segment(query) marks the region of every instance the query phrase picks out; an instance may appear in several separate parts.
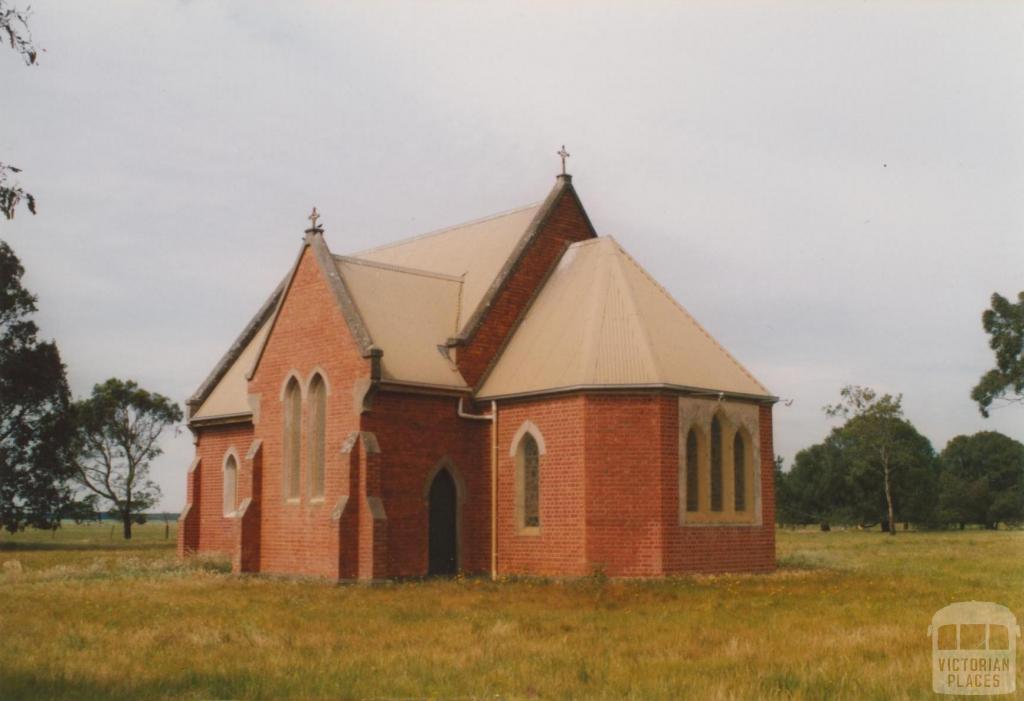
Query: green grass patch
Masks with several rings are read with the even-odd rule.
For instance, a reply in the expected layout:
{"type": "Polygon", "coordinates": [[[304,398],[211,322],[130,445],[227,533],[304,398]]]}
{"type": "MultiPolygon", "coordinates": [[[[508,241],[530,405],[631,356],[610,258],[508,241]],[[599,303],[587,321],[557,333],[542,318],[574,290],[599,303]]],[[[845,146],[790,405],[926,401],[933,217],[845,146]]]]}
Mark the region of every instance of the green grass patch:
{"type": "Polygon", "coordinates": [[[493,582],[483,579],[429,580],[369,586],[230,575],[224,559],[176,561],[173,529],[165,541],[162,522],[139,527],[131,543],[109,536],[109,526],[70,526],[58,531],[0,535],[0,699],[398,698],[627,699],[930,699],[931,652],[926,632],[932,613],[954,600],[992,600],[1024,614],[1024,531],[900,533],[893,538],[873,531],[779,531],[779,569],[775,574],[680,577],[647,581],[622,581],[591,577],[576,581],[524,580],[493,582]]]}

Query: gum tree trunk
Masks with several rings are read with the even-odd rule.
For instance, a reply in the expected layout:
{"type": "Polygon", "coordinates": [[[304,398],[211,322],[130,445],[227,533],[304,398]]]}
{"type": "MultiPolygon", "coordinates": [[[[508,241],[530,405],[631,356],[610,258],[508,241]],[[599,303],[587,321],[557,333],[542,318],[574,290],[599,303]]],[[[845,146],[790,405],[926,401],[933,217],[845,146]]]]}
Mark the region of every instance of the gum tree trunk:
{"type": "Polygon", "coordinates": [[[891,472],[888,455],[883,453],[884,488],[887,505],[888,527],[889,535],[895,536],[895,528],[894,511],[891,484],[891,472]]]}

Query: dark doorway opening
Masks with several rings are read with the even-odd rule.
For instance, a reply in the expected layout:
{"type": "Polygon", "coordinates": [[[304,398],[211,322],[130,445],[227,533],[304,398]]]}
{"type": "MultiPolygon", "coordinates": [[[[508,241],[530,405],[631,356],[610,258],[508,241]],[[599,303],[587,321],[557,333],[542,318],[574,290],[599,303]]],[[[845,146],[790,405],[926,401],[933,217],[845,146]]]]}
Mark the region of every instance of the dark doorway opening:
{"type": "Polygon", "coordinates": [[[442,468],[435,476],[430,488],[429,497],[429,567],[428,571],[430,575],[454,575],[457,571],[457,493],[454,479],[447,469],[442,468]]]}

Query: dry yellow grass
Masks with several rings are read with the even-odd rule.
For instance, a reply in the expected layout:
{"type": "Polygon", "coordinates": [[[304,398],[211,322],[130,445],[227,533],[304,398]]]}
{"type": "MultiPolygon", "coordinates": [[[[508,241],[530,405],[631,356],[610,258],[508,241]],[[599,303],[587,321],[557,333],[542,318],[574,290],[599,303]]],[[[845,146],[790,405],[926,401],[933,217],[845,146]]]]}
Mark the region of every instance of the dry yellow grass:
{"type": "Polygon", "coordinates": [[[992,600],[1024,614],[1024,532],[881,533],[789,531],[779,532],[780,571],[768,576],[705,576],[646,582],[453,580],[362,586],[229,575],[217,560],[177,564],[161,524],[150,524],[128,545],[108,538],[108,528],[70,526],[58,532],[0,536],[0,564],[0,586],[0,699],[352,698],[821,699],[931,699],[928,625],[935,610],[957,600],[992,600]]]}

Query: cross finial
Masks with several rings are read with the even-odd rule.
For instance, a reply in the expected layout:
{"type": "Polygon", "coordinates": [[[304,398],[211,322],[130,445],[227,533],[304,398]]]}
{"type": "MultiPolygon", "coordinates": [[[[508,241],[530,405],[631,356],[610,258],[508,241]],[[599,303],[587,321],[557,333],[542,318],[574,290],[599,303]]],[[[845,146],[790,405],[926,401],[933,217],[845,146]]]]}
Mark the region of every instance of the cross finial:
{"type": "Polygon", "coordinates": [[[310,229],[307,229],[307,232],[322,232],[323,228],[317,224],[320,218],[320,214],[317,211],[316,207],[314,206],[310,215],[308,218],[312,224],[310,229]]]}
{"type": "Polygon", "coordinates": [[[571,155],[567,152],[564,143],[561,148],[557,153],[561,158],[562,170],[562,175],[566,175],[566,159],[571,155]]]}

